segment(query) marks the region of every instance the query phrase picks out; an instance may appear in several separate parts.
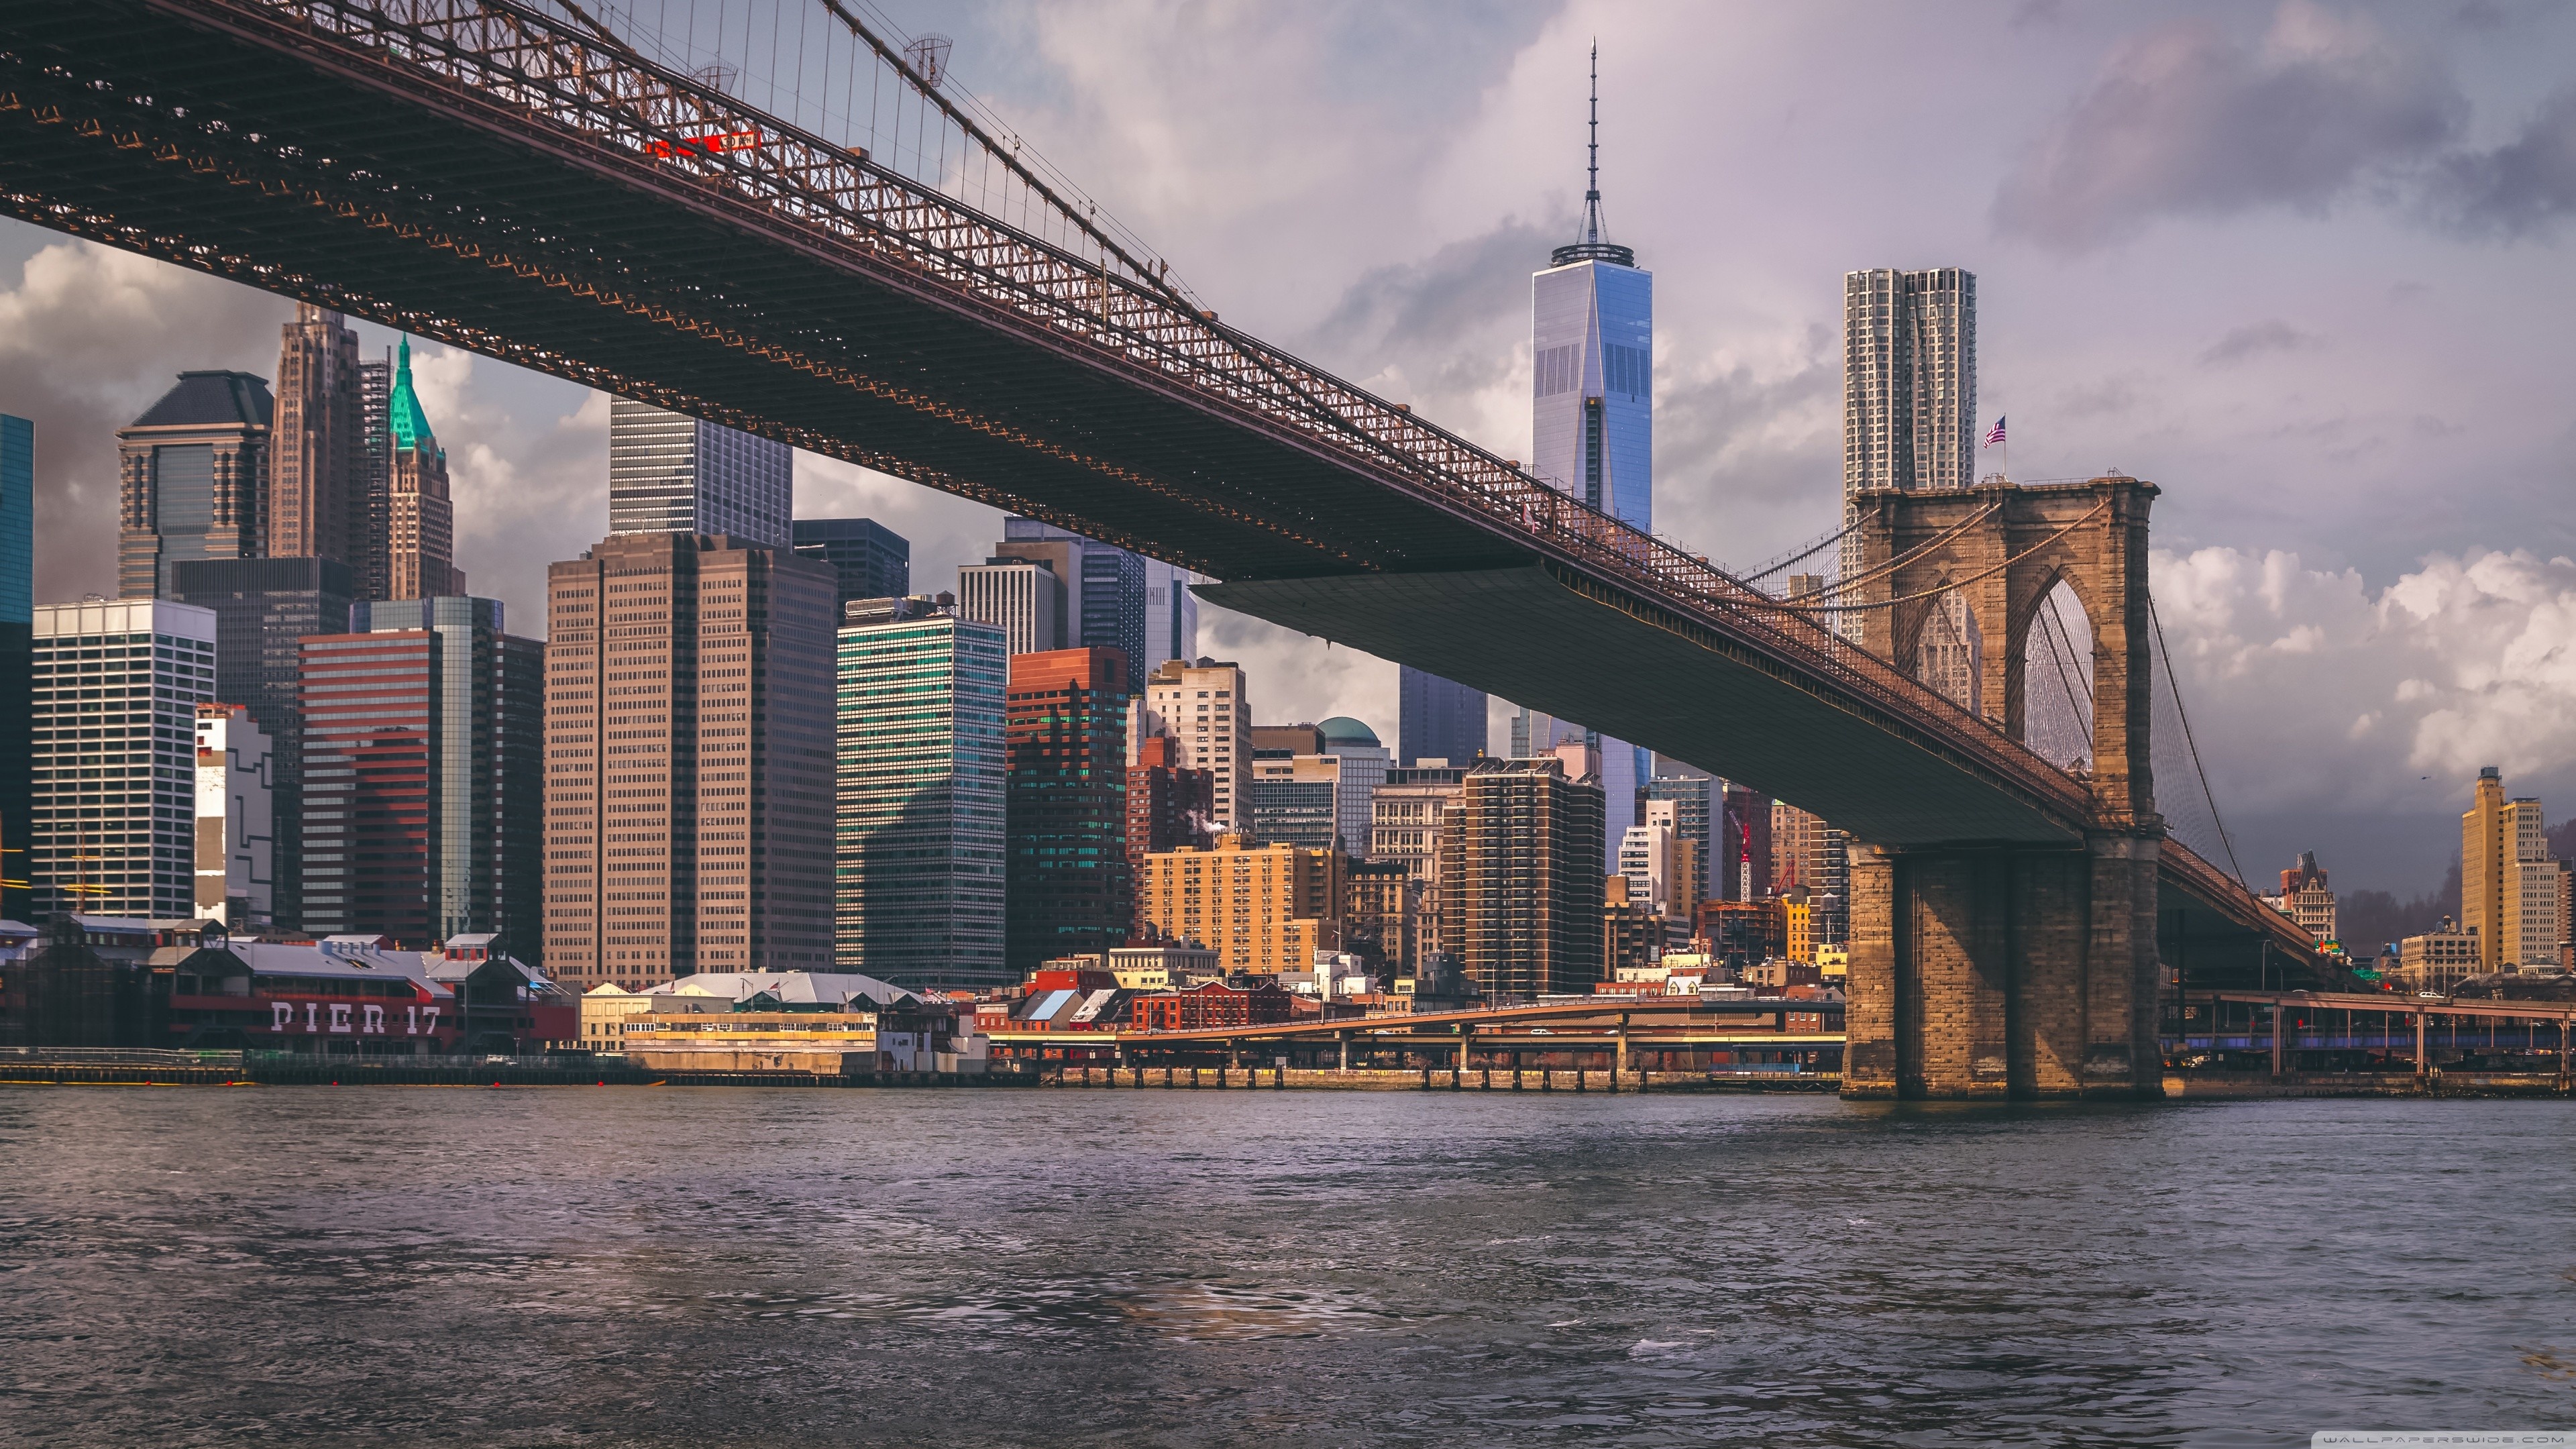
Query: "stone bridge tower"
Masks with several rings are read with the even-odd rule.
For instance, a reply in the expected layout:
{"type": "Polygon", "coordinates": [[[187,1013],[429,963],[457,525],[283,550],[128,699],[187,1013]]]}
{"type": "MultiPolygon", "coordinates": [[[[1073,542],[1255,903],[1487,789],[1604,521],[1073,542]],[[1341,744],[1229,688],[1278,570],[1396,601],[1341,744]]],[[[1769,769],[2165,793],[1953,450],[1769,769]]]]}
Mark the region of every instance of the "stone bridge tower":
{"type": "Polygon", "coordinates": [[[1845,1091],[1852,1097],[1950,1098],[2162,1095],[2157,1035],[2157,874],[2162,822],[2153,809],[2148,515],[2157,487],[2125,476],[2074,484],[2021,487],[2000,483],[1936,492],[1877,490],[1856,494],[1858,569],[1844,602],[1859,605],[1857,636],[1865,649],[1916,675],[1929,619],[1955,589],[1983,642],[1977,698],[1989,726],[2022,740],[2028,717],[2023,664],[2037,614],[2060,582],[2072,590],[2093,625],[2091,815],[2061,848],[1967,840],[1896,850],[1857,842],[1853,849],[1845,1091]]]}

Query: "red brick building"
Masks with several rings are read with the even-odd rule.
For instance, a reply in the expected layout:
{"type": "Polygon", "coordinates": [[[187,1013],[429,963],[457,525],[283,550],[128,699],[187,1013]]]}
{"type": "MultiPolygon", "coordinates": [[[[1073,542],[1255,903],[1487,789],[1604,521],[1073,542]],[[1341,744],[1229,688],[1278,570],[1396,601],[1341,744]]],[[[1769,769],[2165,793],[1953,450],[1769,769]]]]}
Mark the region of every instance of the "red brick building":
{"type": "Polygon", "coordinates": [[[1294,1015],[1294,995],[1268,982],[1246,988],[1213,981],[1194,988],[1140,997],[1133,1002],[1133,1024],[1140,1030],[1189,1031],[1284,1023],[1294,1015]]]}

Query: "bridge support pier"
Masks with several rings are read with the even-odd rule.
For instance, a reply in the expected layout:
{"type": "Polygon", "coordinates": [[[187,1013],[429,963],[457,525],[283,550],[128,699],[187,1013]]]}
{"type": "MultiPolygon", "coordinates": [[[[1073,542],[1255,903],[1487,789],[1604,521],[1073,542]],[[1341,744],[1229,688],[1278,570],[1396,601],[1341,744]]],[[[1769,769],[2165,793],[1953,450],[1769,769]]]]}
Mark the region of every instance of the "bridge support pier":
{"type": "Polygon", "coordinates": [[[2163,1095],[2155,1022],[2157,967],[2155,924],[2158,842],[2154,836],[2105,832],[2090,835],[2081,849],[1975,846],[1852,850],[1844,1094],[1863,1099],[2151,1098],[2163,1095]]]}

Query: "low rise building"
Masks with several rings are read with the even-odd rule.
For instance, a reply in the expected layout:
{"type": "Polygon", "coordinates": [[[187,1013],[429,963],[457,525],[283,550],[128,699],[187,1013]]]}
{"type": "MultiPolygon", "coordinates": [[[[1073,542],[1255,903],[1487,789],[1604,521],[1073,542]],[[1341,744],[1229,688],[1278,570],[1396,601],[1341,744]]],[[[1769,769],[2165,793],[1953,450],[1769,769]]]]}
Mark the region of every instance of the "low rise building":
{"type": "Polygon", "coordinates": [[[1149,856],[1138,904],[1151,936],[1205,942],[1229,972],[1269,974],[1305,967],[1316,951],[1341,948],[1342,858],[1338,851],[1284,845],[1250,845],[1242,835],[1222,834],[1210,850],[1183,848],[1149,856]]]}
{"type": "Polygon", "coordinates": [[[2486,972],[2481,959],[2479,930],[2474,927],[2463,928],[2450,917],[2444,916],[2434,931],[2404,938],[2399,944],[2400,978],[2411,990],[2448,995],[2464,979],[2486,972]]]}
{"type": "Polygon", "coordinates": [[[1132,1003],[1134,1029],[1148,1031],[1198,1031],[1289,1022],[1296,1013],[1294,995],[1269,981],[1240,984],[1218,981],[1167,993],[1138,995],[1132,1003]]]}
{"type": "Polygon", "coordinates": [[[1118,986],[1129,990],[1158,992],[1223,976],[1223,969],[1217,952],[1194,942],[1163,942],[1130,945],[1107,952],[1106,966],[1118,986]]]}

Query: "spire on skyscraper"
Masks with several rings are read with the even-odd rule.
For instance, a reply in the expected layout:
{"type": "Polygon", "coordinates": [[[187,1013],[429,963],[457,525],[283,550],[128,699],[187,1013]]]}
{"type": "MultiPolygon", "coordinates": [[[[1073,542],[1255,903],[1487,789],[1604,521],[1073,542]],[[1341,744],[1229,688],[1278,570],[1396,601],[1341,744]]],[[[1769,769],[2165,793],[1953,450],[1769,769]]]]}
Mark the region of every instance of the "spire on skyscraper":
{"type": "Polygon", "coordinates": [[[434,433],[417,398],[412,381],[407,335],[400,339],[395,375],[388,410],[388,421],[393,447],[397,452],[414,450],[425,444],[435,448],[434,433]]]}
{"type": "Polygon", "coordinates": [[[1550,265],[1561,266],[1577,261],[1598,260],[1625,266],[1635,266],[1633,249],[1604,241],[1598,176],[1598,46],[1596,38],[1590,53],[1590,83],[1587,148],[1587,184],[1581,228],[1577,242],[1553,249],[1550,265]]]}

